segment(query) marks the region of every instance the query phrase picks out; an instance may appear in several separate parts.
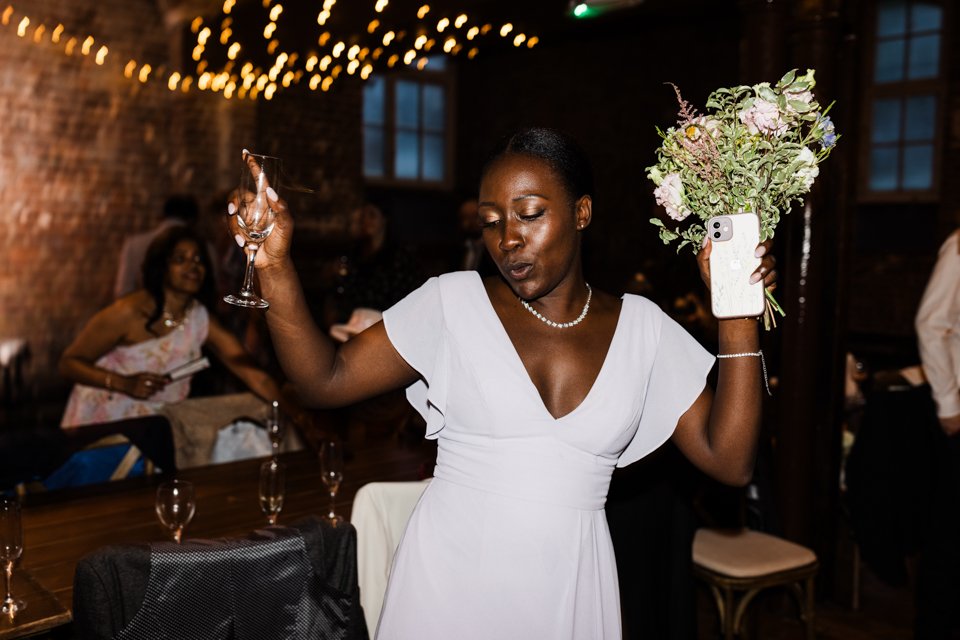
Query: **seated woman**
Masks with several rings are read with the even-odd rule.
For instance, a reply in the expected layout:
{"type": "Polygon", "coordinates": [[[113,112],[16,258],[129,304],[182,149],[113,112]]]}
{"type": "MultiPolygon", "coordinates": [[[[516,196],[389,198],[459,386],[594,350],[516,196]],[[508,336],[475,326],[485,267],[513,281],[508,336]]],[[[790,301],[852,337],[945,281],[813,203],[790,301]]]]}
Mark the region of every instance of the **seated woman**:
{"type": "Polygon", "coordinates": [[[93,316],[60,358],[60,373],[75,383],[60,426],[66,429],[92,424],[155,414],[162,405],[186,399],[190,391],[190,376],[173,381],[167,373],[200,357],[204,346],[255,393],[266,401],[280,399],[280,389],[271,377],[255,365],[236,337],[208,312],[214,302],[213,271],[205,244],[193,230],[184,226],[177,226],[158,236],[150,245],[142,267],[144,287],[119,299],[93,316]]]}

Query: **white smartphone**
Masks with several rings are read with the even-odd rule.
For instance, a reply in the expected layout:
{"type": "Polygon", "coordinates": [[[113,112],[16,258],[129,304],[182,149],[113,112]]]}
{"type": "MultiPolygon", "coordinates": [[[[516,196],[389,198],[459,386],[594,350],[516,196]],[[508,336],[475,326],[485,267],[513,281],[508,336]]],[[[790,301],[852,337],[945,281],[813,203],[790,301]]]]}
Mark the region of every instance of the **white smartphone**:
{"type": "Polygon", "coordinates": [[[752,213],[740,213],[713,217],[707,221],[706,229],[713,246],[710,256],[711,305],[714,316],[721,319],[726,318],[757,317],[764,312],[764,295],[763,282],[750,283],[750,278],[762,260],[754,255],[759,242],[759,217],[752,213]]]}

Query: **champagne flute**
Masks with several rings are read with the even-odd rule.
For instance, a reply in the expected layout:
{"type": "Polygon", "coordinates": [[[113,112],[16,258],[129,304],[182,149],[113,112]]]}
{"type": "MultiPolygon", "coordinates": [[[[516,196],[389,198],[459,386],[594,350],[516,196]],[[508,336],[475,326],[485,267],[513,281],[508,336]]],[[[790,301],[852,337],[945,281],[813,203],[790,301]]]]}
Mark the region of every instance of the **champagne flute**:
{"type": "Polygon", "coordinates": [[[285,432],[284,426],[280,419],[279,404],[275,399],[272,403],[270,416],[267,423],[267,431],[272,447],[273,457],[275,458],[279,455],[280,449],[285,432]]]}
{"type": "Polygon", "coordinates": [[[322,479],[328,490],[330,497],[330,512],[326,515],[326,519],[334,528],[343,522],[343,518],[335,513],[335,498],[343,479],[344,463],[341,443],[332,440],[326,440],[322,443],[320,455],[322,479]]]}
{"type": "Polygon", "coordinates": [[[276,197],[279,187],[279,179],[281,160],[275,157],[254,154],[244,151],[243,164],[240,183],[237,193],[238,202],[236,215],[237,227],[242,239],[246,241],[245,249],[247,263],[243,285],[239,293],[225,296],[224,301],[239,306],[251,308],[268,308],[270,304],[255,293],[253,287],[255,258],[260,245],[273,230],[275,221],[274,201],[267,195],[271,190],[276,197]]]}
{"type": "Polygon", "coordinates": [[[183,531],[192,519],[195,513],[196,506],[193,483],[180,480],[173,481],[162,483],[158,488],[156,496],[155,509],[161,524],[172,532],[174,541],[179,544],[182,542],[183,531]]]}
{"type": "Polygon", "coordinates": [[[260,465],[259,499],[261,509],[267,517],[269,525],[275,525],[284,501],[286,465],[273,458],[260,465]]]}
{"type": "Polygon", "coordinates": [[[5,586],[4,591],[5,597],[0,608],[0,613],[12,618],[19,612],[26,608],[26,603],[21,600],[14,599],[11,589],[13,566],[22,554],[23,546],[21,516],[21,508],[19,502],[15,499],[7,497],[0,497],[0,559],[4,566],[5,586]]]}

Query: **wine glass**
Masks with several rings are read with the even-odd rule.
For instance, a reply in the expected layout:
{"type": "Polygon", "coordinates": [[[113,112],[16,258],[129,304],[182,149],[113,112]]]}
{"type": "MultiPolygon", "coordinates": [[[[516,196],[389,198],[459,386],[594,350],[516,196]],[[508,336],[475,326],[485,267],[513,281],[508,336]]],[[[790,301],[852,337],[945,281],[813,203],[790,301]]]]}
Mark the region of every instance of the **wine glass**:
{"type": "Polygon", "coordinates": [[[13,566],[22,554],[23,547],[21,517],[21,509],[18,501],[8,497],[0,497],[0,560],[4,564],[5,587],[4,591],[5,597],[0,608],[0,613],[11,618],[27,607],[25,602],[13,598],[11,589],[13,566]]]}
{"type": "Polygon", "coordinates": [[[274,201],[267,194],[272,190],[274,197],[278,193],[281,162],[280,158],[244,152],[240,183],[237,193],[237,204],[236,219],[238,232],[246,242],[245,249],[247,263],[243,285],[239,293],[225,296],[224,301],[239,306],[251,308],[269,308],[269,303],[257,295],[253,290],[254,268],[256,254],[261,244],[272,231],[275,223],[274,201]]]}
{"type": "Polygon", "coordinates": [[[279,404],[275,399],[272,403],[270,416],[267,423],[267,431],[272,447],[273,457],[275,458],[279,455],[280,449],[285,432],[284,426],[280,419],[279,404]]]}
{"type": "Polygon", "coordinates": [[[174,541],[179,544],[182,542],[183,531],[192,519],[196,508],[194,489],[192,482],[178,480],[162,483],[157,489],[155,508],[161,524],[172,532],[174,541]]]}
{"type": "Polygon", "coordinates": [[[275,525],[284,501],[286,465],[274,459],[262,463],[260,467],[259,498],[261,509],[267,517],[269,525],[275,525]]]}
{"type": "Polygon", "coordinates": [[[330,497],[330,507],[329,512],[326,516],[326,520],[333,526],[337,526],[343,522],[343,518],[335,513],[335,498],[343,479],[344,463],[341,443],[331,440],[326,440],[322,443],[320,454],[322,479],[328,490],[330,497]]]}

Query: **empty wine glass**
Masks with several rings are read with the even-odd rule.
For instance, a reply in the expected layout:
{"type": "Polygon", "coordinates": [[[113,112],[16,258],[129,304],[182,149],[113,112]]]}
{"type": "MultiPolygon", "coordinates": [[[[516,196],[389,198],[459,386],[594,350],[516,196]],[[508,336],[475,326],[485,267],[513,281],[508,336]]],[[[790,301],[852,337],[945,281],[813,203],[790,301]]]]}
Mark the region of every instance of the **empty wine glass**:
{"type": "Polygon", "coordinates": [[[267,423],[267,431],[271,444],[273,457],[275,458],[279,455],[280,449],[285,432],[284,426],[280,419],[280,415],[278,401],[274,400],[272,403],[270,416],[267,423]]]}
{"type": "Polygon", "coordinates": [[[196,507],[193,483],[180,480],[175,480],[170,482],[162,483],[157,489],[155,508],[161,524],[172,532],[174,541],[178,544],[182,542],[183,531],[193,518],[196,507]]]}
{"type": "Polygon", "coordinates": [[[12,575],[14,564],[22,554],[23,546],[21,516],[21,509],[18,500],[6,497],[0,497],[0,559],[3,563],[5,582],[4,593],[5,597],[0,608],[0,613],[12,618],[19,612],[26,608],[26,603],[21,600],[14,599],[12,593],[12,575]]]}
{"type": "Polygon", "coordinates": [[[240,183],[237,193],[237,207],[236,216],[237,228],[245,244],[247,263],[243,285],[239,293],[225,296],[224,301],[238,306],[256,308],[267,308],[270,304],[255,293],[253,287],[255,258],[260,245],[273,230],[275,221],[274,201],[267,194],[272,191],[271,195],[276,196],[279,191],[279,179],[281,160],[275,157],[254,154],[244,151],[243,164],[240,183]]]}
{"type": "Polygon", "coordinates": [[[260,465],[259,495],[260,507],[266,516],[270,525],[275,525],[284,501],[286,465],[272,458],[260,465]]]}
{"type": "Polygon", "coordinates": [[[326,518],[331,525],[336,526],[343,522],[343,518],[335,513],[335,498],[343,479],[344,463],[342,449],[342,445],[338,442],[331,440],[327,440],[322,443],[320,454],[322,479],[328,490],[330,497],[330,508],[326,518]]]}

